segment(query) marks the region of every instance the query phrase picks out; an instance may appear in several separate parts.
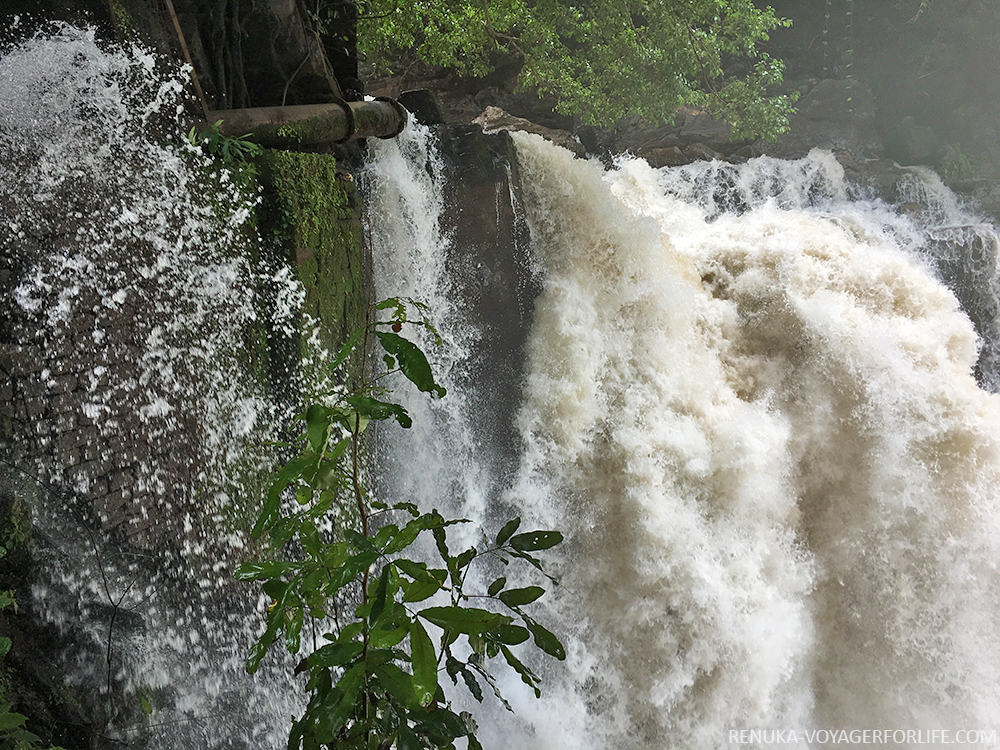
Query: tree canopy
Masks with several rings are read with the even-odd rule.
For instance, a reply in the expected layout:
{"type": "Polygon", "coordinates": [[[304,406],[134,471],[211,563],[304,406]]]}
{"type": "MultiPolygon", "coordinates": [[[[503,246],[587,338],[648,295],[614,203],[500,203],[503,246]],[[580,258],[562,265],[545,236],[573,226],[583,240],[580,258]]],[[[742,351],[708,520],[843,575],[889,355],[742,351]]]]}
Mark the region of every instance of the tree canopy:
{"type": "Polygon", "coordinates": [[[757,48],[772,29],[790,23],[777,17],[771,8],[758,9],[751,0],[467,0],[368,0],[359,18],[359,44],[368,58],[384,64],[396,51],[414,49],[423,61],[480,77],[491,72],[497,51],[515,55],[523,62],[518,79],[520,87],[557,97],[556,112],[575,115],[592,124],[607,126],[632,113],[652,122],[668,122],[679,105],[695,106],[734,124],[734,137],[756,135],[773,138],[785,130],[792,103],[784,96],[768,94],[768,89],[781,82],[784,65],[757,48]]]}

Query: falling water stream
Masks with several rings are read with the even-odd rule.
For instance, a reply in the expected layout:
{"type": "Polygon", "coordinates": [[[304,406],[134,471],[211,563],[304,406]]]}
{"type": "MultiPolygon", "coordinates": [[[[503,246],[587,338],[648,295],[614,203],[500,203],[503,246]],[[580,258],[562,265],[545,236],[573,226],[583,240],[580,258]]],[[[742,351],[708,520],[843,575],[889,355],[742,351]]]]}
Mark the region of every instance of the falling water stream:
{"type": "MultiPolygon", "coordinates": [[[[530,135],[514,134],[523,197],[500,193],[530,224],[531,244],[523,271],[539,289],[524,359],[522,398],[508,407],[519,436],[513,471],[500,472],[475,411],[477,378],[469,361],[496,333],[470,322],[455,290],[466,282],[448,259],[453,239],[442,227],[447,170],[430,131],[413,126],[394,141],[375,144],[366,175],[378,296],[407,295],[429,304],[446,342],[432,357],[448,398],[407,402],[415,427],[381,435],[379,450],[387,469],[378,491],[457,511],[488,526],[513,511],[528,524],[564,530],[567,540],[551,563],[563,580],[539,616],[568,646],[566,662],[538,662],[545,690],[538,701],[511,678],[501,683],[516,713],[489,706],[479,725],[484,746],[547,750],[774,747],[774,730],[1000,731],[1000,503],[1000,406],[996,362],[997,238],[930,175],[915,169],[905,190],[921,212],[904,214],[848,185],[840,164],[824,151],[794,162],[760,158],[740,166],[705,163],[659,171],[629,157],[607,170],[530,135]],[[736,745],[740,730],[773,730],[736,745]]],[[[91,33],[65,29],[0,58],[0,143],[7,166],[0,178],[3,247],[28,249],[4,260],[23,277],[12,297],[18,325],[35,325],[35,338],[12,343],[41,353],[40,387],[56,397],[70,380],[90,405],[80,429],[93,427],[102,446],[137,439],[150,449],[127,466],[143,511],[125,530],[136,545],[156,543],[144,532],[147,515],[170,518],[180,546],[168,565],[115,559],[79,530],[65,504],[44,500],[38,519],[49,566],[34,590],[38,614],[75,634],[80,655],[64,660],[71,679],[88,680],[102,656],[109,602],[120,596],[136,611],[111,675],[127,694],[159,700],[171,729],[152,734],[151,748],[276,747],[297,699],[284,664],[252,680],[241,673],[242,654],[258,625],[261,603],[229,590],[225,572],[241,543],[227,525],[244,487],[240,456],[276,413],[232,356],[261,309],[255,289],[270,287],[279,325],[300,296],[287,272],[248,263],[242,241],[255,198],[227,188],[206,202],[195,156],[142,140],[143,120],[173,113],[180,85],[162,80],[141,50],[111,53],[96,48],[91,33]],[[93,351],[128,368],[96,364],[79,353],[93,351]]],[[[55,441],[63,464],[42,466],[50,480],[119,499],[109,473],[82,470],[86,445],[62,446],[56,427],[37,430],[37,441],[55,441]]],[[[796,747],[828,745],[799,734],[796,747]]]]}
{"type": "MultiPolygon", "coordinates": [[[[568,533],[559,567],[563,580],[548,619],[569,645],[565,664],[539,665],[547,679],[541,702],[513,690],[518,718],[498,716],[484,734],[496,746],[535,748],[712,748],[730,745],[730,731],[852,729],[994,731],[1000,724],[999,558],[1000,403],[972,377],[981,343],[956,297],[996,310],[996,239],[991,227],[968,215],[932,175],[915,170],[907,190],[922,204],[922,220],[911,218],[849,186],[836,159],[820,151],[794,162],[760,158],[740,167],[712,162],[659,171],[628,157],[608,172],[534,136],[516,134],[535,274],[542,280],[528,345],[523,399],[515,412],[522,443],[519,474],[502,489],[504,502],[537,524],[568,533]],[[936,276],[977,281],[979,288],[948,290],[936,276]],[[959,272],[963,247],[977,251],[959,272]]],[[[381,147],[374,168],[380,175],[381,258],[377,276],[384,293],[423,294],[452,322],[449,292],[463,283],[444,270],[448,238],[436,233],[441,186],[427,134],[414,132],[381,147]]],[[[476,418],[453,403],[445,428],[430,415],[392,446],[401,492],[457,499],[462,512],[489,521],[481,502],[483,457],[468,450],[476,418]]],[[[477,386],[461,375],[461,349],[443,364],[467,390],[477,386]]],[[[775,731],[750,737],[746,746],[774,746],[775,731]]],[[[456,340],[474,341],[457,316],[456,340]]],[[[983,381],[992,385],[996,374],[981,362],[983,381]]]]}

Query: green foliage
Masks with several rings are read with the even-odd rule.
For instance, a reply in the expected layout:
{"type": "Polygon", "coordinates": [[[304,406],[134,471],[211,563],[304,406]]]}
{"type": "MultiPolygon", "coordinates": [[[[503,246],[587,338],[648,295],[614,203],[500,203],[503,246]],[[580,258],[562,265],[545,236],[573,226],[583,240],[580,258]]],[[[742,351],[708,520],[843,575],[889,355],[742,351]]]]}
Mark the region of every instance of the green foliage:
{"type": "Polygon", "coordinates": [[[219,127],[223,121],[219,120],[199,132],[196,127],[192,127],[187,135],[187,139],[192,145],[201,147],[209,154],[218,158],[229,165],[233,165],[239,162],[248,162],[254,157],[259,156],[262,152],[262,147],[250,141],[248,135],[237,137],[228,136],[221,133],[219,127]]]}
{"type": "Polygon", "coordinates": [[[266,557],[236,569],[237,580],[258,582],[271,601],[264,631],[247,658],[247,671],[253,674],[272,645],[281,643],[291,655],[303,650],[303,632],[312,632],[313,646],[294,671],[308,674],[309,702],[302,717],[292,724],[288,748],[453,748],[454,739],[467,736],[469,749],[480,747],[471,715],[450,710],[441,670],[457,686],[459,677],[478,702],[483,700],[482,680],[503,701],[488,666],[493,659],[503,660],[538,695],[539,678],[511,649],[530,639],[546,654],[565,659],[562,643],[524,609],[545,594],[541,586],[508,587],[506,577],[496,578],[484,592],[471,590],[469,572],[476,563],[491,559],[506,567],[517,560],[545,573],[535,554],[563,541],[559,532],[539,530],[519,533],[520,519],[508,521],[494,538],[460,551],[449,544],[448,529],[468,520],[447,518],[435,509],[425,513],[407,501],[389,507],[373,499],[364,488],[359,463],[362,433],[371,420],[393,419],[406,428],[411,418],[380,383],[387,373],[399,372],[420,390],[438,398],[445,396],[419,346],[399,335],[405,325],[425,329],[440,342],[421,305],[410,300],[389,299],[375,307],[391,316],[360,331],[343,346],[331,366],[340,367],[372,334],[385,351],[383,372],[365,387],[307,407],[299,452],[277,471],[252,534],[269,539],[266,557]],[[437,563],[418,558],[412,547],[424,533],[433,540],[437,563]],[[339,527],[337,508],[345,502],[355,505],[356,526],[339,527]],[[322,629],[322,646],[314,633],[322,629]]]}
{"type": "Polygon", "coordinates": [[[207,154],[219,160],[230,172],[234,178],[238,187],[242,189],[255,189],[258,170],[254,160],[263,153],[262,147],[249,140],[249,136],[233,137],[221,133],[219,127],[223,120],[219,120],[203,128],[191,127],[185,138],[191,146],[198,147],[207,154]]]}
{"type": "MultiPolygon", "coordinates": [[[[44,744],[39,737],[25,728],[27,717],[12,710],[13,705],[6,697],[4,691],[0,688],[0,750],[41,750],[44,746],[51,750],[62,750],[62,748],[50,747],[44,744]]],[[[17,605],[12,591],[0,591],[0,611],[9,607],[16,611],[17,605]]],[[[0,658],[5,657],[10,651],[13,645],[11,639],[7,637],[0,637],[0,658]]],[[[6,549],[0,546],[0,557],[6,555],[6,549]]]]}
{"type": "Polygon", "coordinates": [[[978,165],[958,147],[951,147],[949,146],[941,165],[940,172],[941,176],[947,181],[968,179],[976,175],[978,171],[978,165]]]}
{"type": "Polygon", "coordinates": [[[555,0],[485,0],[481,2],[368,0],[359,25],[359,41],[365,53],[384,64],[387,55],[415,48],[422,60],[481,77],[492,71],[496,50],[516,55],[523,63],[518,81],[521,87],[556,96],[558,112],[578,115],[591,124],[607,126],[632,113],[652,122],[669,121],[678,105],[693,105],[734,124],[734,138],[753,133],[772,139],[785,130],[792,103],[785,96],[768,96],[768,88],[780,83],[784,65],[756,49],[772,29],[791,23],[776,17],[771,8],[760,9],[750,0],[590,0],[570,4],[555,0]]]}

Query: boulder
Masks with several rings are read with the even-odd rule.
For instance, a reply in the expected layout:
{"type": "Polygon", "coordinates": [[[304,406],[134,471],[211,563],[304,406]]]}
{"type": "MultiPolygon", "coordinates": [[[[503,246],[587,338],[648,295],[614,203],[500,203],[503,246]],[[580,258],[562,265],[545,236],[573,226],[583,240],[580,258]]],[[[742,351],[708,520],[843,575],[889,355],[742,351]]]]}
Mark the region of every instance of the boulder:
{"type": "Polygon", "coordinates": [[[503,131],[521,131],[540,135],[550,141],[569,150],[577,156],[582,158],[586,157],[586,149],[583,144],[567,131],[549,128],[537,124],[525,119],[513,116],[498,107],[488,106],[484,112],[472,122],[481,126],[484,132],[488,134],[503,131]]]}
{"type": "Polygon", "coordinates": [[[691,144],[684,149],[683,154],[693,160],[700,160],[704,161],[721,160],[724,155],[703,143],[698,142],[691,144]]]}
{"type": "Polygon", "coordinates": [[[411,113],[416,121],[424,125],[442,124],[445,120],[434,94],[431,90],[425,88],[404,91],[397,97],[397,101],[411,113]]]}
{"type": "Polygon", "coordinates": [[[679,135],[681,141],[715,144],[720,146],[729,142],[732,129],[730,124],[714,118],[702,112],[692,111],[686,111],[679,135]]]}
{"type": "Polygon", "coordinates": [[[650,165],[655,168],[679,166],[689,164],[695,157],[688,156],[679,148],[674,146],[663,148],[654,148],[641,151],[637,154],[645,159],[650,165]]]}

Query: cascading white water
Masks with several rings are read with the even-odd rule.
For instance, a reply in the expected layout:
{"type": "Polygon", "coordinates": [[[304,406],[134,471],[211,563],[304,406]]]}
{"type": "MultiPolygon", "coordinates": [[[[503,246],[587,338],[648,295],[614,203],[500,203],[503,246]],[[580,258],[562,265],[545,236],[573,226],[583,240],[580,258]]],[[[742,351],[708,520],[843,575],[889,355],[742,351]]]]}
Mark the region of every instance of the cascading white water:
{"type": "MultiPolygon", "coordinates": [[[[481,733],[487,745],[532,748],[732,748],[730,730],[793,730],[798,746],[808,746],[805,731],[875,729],[991,732],[1000,729],[1000,572],[1000,505],[1000,402],[973,380],[978,337],[953,294],[933,276],[935,239],[955,217],[934,216],[941,204],[925,205],[923,224],[848,189],[839,163],[823,152],[793,163],[761,158],[739,167],[714,163],[656,171],[640,160],[624,160],[608,172],[532,136],[516,134],[533,250],[544,284],[535,309],[519,423],[523,444],[521,473],[506,499],[539,526],[564,529],[568,537],[559,565],[564,581],[547,617],[569,648],[566,663],[541,665],[547,681],[541,702],[514,692],[519,719],[496,716],[481,733]]],[[[436,207],[410,208],[391,246],[409,248],[407,262],[389,261],[379,275],[389,292],[419,295],[443,289],[436,207]],[[434,281],[400,287],[399,270],[434,268],[434,281]]],[[[434,484],[439,468],[453,477],[463,435],[416,421],[410,441],[448,459],[439,466],[425,453],[395,465],[396,481],[425,497],[448,496],[456,481],[434,484]]],[[[380,193],[403,195],[408,179],[425,179],[434,154],[426,150],[405,169],[396,146],[388,143],[380,156],[380,193]]],[[[886,743],[898,748],[928,742],[926,734],[886,743]]],[[[775,747],[773,732],[741,746],[775,747]]]]}
{"type": "Polygon", "coordinates": [[[406,335],[415,338],[434,361],[435,377],[449,392],[445,401],[434,402],[408,388],[400,377],[397,396],[419,426],[418,433],[385,427],[379,462],[394,479],[393,493],[420,499],[431,506],[449,507],[455,497],[463,498],[462,509],[477,518],[484,518],[492,478],[475,454],[475,420],[468,412],[463,386],[468,382],[468,360],[482,332],[467,323],[454,300],[454,290],[446,260],[451,241],[441,226],[447,170],[428,128],[412,124],[397,139],[372,144],[373,160],[364,177],[369,186],[366,202],[374,248],[373,271],[376,298],[408,297],[429,306],[431,320],[439,328],[444,344],[438,349],[427,334],[407,329],[406,335]],[[432,474],[417,467],[435,466],[432,474]]]}

